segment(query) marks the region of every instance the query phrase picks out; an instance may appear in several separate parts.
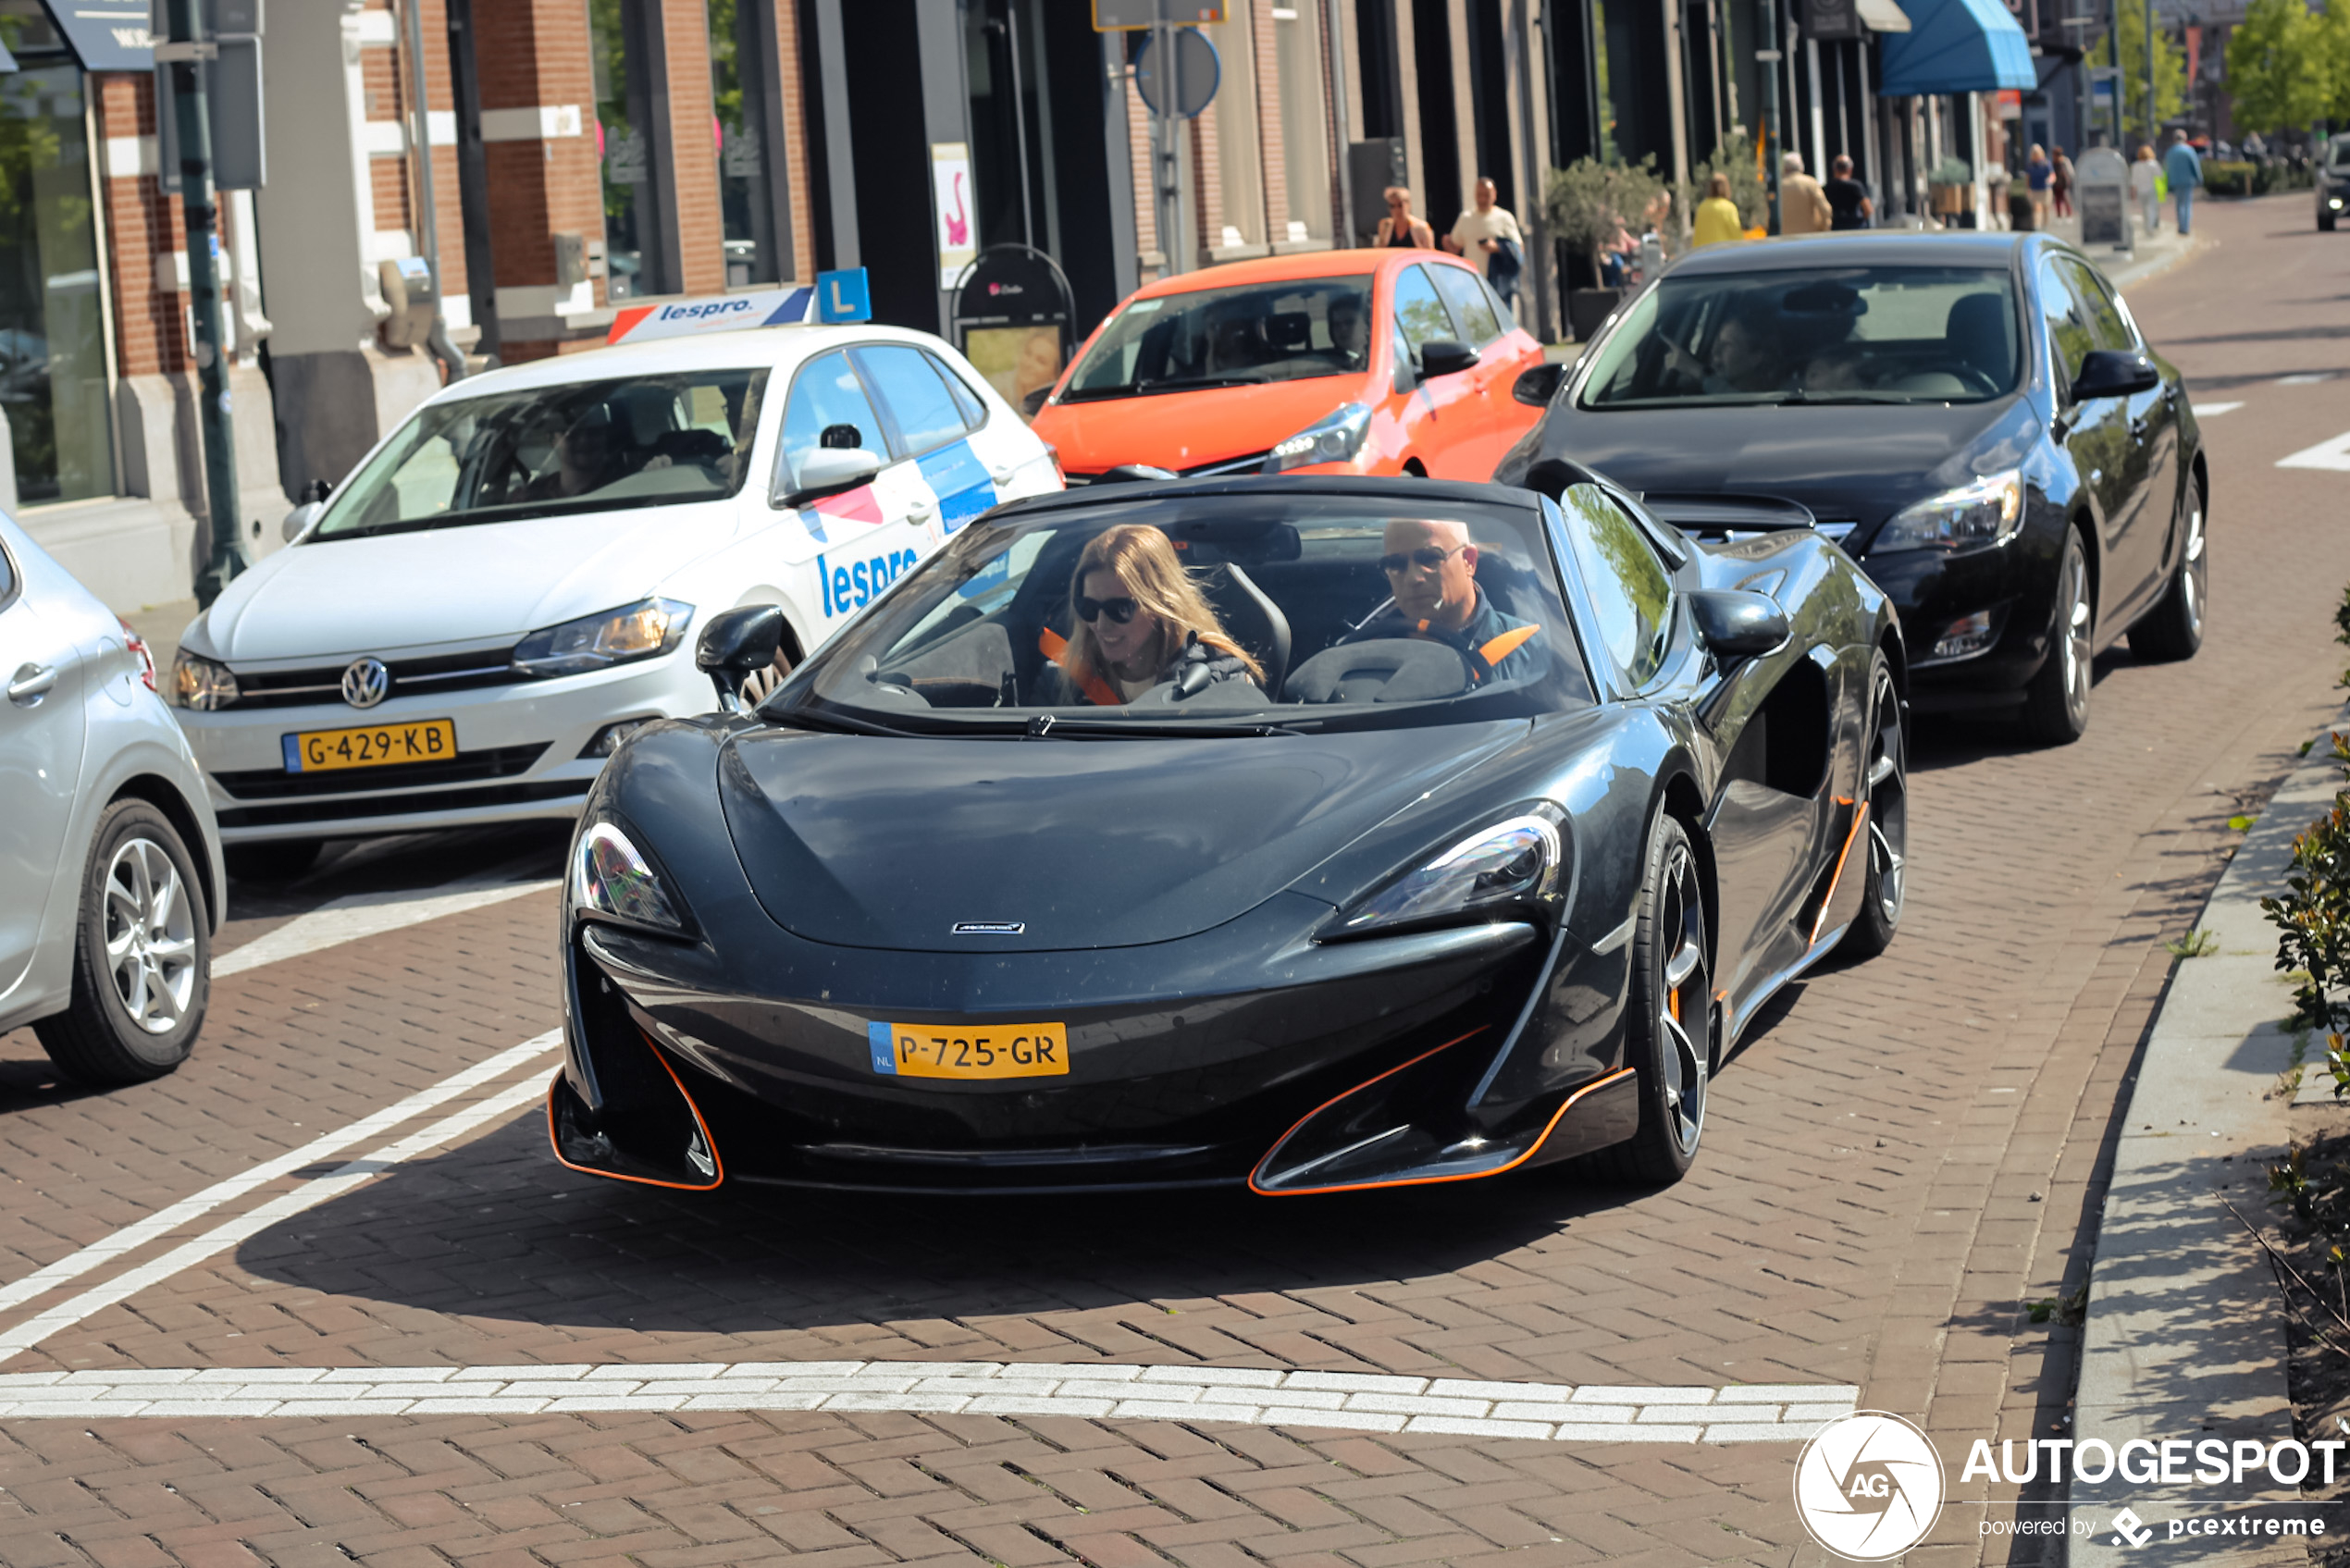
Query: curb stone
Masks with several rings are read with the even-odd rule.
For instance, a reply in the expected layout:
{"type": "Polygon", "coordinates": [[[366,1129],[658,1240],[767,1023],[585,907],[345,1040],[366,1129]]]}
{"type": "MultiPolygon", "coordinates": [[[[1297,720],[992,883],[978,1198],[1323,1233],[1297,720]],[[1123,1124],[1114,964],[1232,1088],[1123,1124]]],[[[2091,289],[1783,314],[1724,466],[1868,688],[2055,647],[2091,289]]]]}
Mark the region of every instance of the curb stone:
{"type": "MultiPolygon", "coordinates": [[[[2110,1183],[2096,1240],[2072,1435],[2109,1441],[2247,1438],[2269,1443],[2294,1436],[2282,1311],[2263,1253],[2221,1204],[2223,1197],[2257,1221],[2265,1209],[2264,1161],[2281,1156],[2289,1135],[2289,1099],[2270,1094],[2292,1056],[2291,982],[2274,968],[2275,934],[2257,901],[2282,886],[2295,836],[2331,806],[2341,777],[2325,738],[2350,712],[2328,726],[2253,824],[2196,922],[2217,939],[2211,953],[2176,963],[2124,1107],[2110,1183]]],[[[2111,1535],[2114,1513],[2127,1506],[2166,1538],[2169,1521],[2216,1512],[2194,1503],[2293,1500],[2297,1488],[2133,1485],[2116,1475],[2105,1482],[2070,1484],[2071,1516],[2094,1533],[2069,1538],[2071,1563],[2104,1568],[2131,1555],[2111,1535]]],[[[2232,1562],[2306,1562],[2299,1540],[2193,1543],[2203,1550],[2226,1549],[2232,1562]]],[[[2329,1534],[2350,1519],[2327,1519],[2329,1534]]]]}

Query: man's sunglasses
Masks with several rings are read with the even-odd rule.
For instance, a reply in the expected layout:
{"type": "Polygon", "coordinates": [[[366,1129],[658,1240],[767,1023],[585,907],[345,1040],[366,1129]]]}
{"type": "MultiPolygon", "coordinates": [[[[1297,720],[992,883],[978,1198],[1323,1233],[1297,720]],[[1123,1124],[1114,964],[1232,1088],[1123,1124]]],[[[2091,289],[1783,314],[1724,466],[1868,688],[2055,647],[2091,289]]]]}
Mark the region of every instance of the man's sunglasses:
{"type": "Polygon", "coordinates": [[[1447,549],[1427,545],[1406,553],[1384,555],[1379,563],[1382,571],[1391,575],[1402,574],[1413,564],[1430,571],[1440,569],[1444,562],[1466,547],[1456,547],[1447,549]]]}
{"type": "Polygon", "coordinates": [[[1106,613],[1115,623],[1122,625],[1131,623],[1140,608],[1136,599],[1131,597],[1121,597],[1099,600],[1081,595],[1075,601],[1076,613],[1085,623],[1092,624],[1106,613]]]}

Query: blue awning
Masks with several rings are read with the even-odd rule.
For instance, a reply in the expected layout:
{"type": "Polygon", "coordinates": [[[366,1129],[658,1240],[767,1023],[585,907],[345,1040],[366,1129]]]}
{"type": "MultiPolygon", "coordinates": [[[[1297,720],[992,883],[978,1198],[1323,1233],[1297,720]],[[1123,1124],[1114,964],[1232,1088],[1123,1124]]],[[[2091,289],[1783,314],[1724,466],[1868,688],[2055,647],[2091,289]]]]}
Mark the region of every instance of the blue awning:
{"type": "Polygon", "coordinates": [[[1882,34],[1880,96],[1904,96],[2036,88],[2037,75],[2027,37],[2002,0],[1900,0],[1901,8],[1912,21],[1911,32],[1882,34]]]}

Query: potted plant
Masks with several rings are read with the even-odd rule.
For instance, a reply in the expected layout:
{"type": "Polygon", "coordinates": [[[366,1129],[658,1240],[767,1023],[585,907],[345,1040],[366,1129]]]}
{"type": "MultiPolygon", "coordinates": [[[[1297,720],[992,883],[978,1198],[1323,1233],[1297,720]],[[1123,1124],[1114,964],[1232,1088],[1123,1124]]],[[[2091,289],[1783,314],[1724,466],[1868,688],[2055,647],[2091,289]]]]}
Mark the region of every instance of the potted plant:
{"type": "Polygon", "coordinates": [[[1973,180],[1973,170],[1967,163],[1956,157],[1945,157],[1931,173],[1928,183],[1930,210],[1938,217],[1948,220],[1964,217],[1971,221],[1974,209],[1973,180]]]}
{"type": "Polygon", "coordinates": [[[1652,155],[1635,166],[1587,158],[1551,172],[1543,205],[1551,234],[1589,260],[1592,275],[1603,286],[1566,290],[1566,314],[1573,338],[1586,342],[1619,303],[1625,290],[1603,283],[1609,275],[1605,261],[1622,233],[1637,238],[1647,214],[1665,192],[1664,182],[1655,174],[1652,155]]]}

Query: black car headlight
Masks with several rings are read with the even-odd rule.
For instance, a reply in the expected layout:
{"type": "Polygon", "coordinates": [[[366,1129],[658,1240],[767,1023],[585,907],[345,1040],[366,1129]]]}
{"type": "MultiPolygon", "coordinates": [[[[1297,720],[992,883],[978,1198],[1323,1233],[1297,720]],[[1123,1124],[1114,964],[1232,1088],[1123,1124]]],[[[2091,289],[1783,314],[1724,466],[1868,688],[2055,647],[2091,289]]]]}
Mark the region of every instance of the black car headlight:
{"type": "Polygon", "coordinates": [[[685,934],[686,925],[650,863],[616,824],[597,821],[583,830],[575,846],[572,870],[571,899],[575,909],[665,934],[685,934]]]}
{"type": "Polygon", "coordinates": [[[547,677],[577,673],[669,652],[680,643],[694,611],[691,605],[662,599],[648,599],[630,605],[580,618],[533,632],[518,643],[511,654],[514,667],[529,675],[547,677]]]}
{"type": "Polygon", "coordinates": [[[1907,507],[1894,516],[1868,547],[1869,554],[1913,548],[1955,552],[2003,544],[2016,533],[2022,516],[2023,485],[2019,472],[2011,470],[1985,476],[1907,507]]]}
{"type": "Polygon", "coordinates": [[[175,655],[167,694],[171,705],[206,711],[218,710],[236,703],[241,693],[234,673],[223,663],[181,650],[175,655]]]}
{"type": "Polygon", "coordinates": [[[1309,465],[1352,460],[1362,449],[1374,414],[1368,405],[1349,402],[1339,407],[1320,420],[1273,446],[1260,471],[1268,475],[1309,465]]]}
{"type": "Polygon", "coordinates": [[[1396,878],[1350,908],[1330,934],[1348,936],[1407,926],[1454,921],[1482,914],[1497,917],[1539,906],[1555,895],[1565,853],[1561,827],[1548,815],[1529,812],[1504,820],[1467,836],[1415,869],[1396,878]]]}

